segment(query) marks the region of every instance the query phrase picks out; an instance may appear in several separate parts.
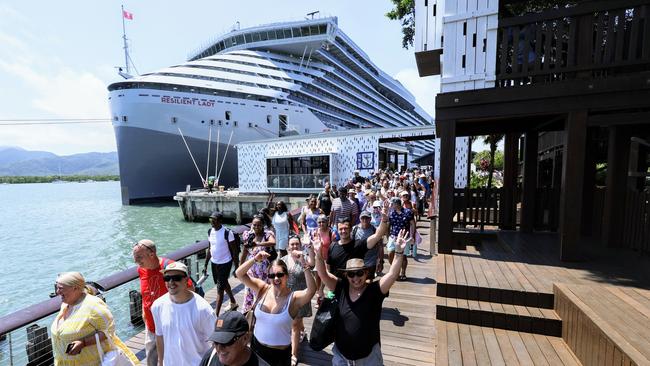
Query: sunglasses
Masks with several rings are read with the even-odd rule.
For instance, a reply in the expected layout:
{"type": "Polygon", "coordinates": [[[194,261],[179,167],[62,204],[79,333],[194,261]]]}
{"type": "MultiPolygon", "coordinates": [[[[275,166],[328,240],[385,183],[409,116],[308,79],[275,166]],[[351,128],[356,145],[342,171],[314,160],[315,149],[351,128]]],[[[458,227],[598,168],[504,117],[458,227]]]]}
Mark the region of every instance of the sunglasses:
{"type": "Polygon", "coordinates": [[[280,272],[276,273],[270,273],[268,274],[268,278],[272,279],[279,278],[279,279],[285,276],[285,273],[283,272],[280,272]]]}
{"type": "Polygon", "coordinates": [[[172,281],[175,282],[179,282],[187,276],[184,275],[164,275],[163,278],[164,282],[168,282],[172,281]]]}
{"type": "Polygon", "coordinates": [[[140,246],[142,246],[148,249],[148,250],[153,252],[153,248],[150,246],[146,244],[142,243],[136,242],[133,246],[134,249],[140,246]]]}
{"type": "Polygon", "coordinates": [[[234,344],[237,340],[241,338],[241,336],[234,336],[230,341],[226,343],[222,343],[214,342],[215,344],[223,347],[228,347],[234,344]]]}
{"type": "Polygon", "coordinates": [[[355,271],[350,271],[346,273],[346,275],[348,278],[361,277],[365,274],[365,270],[359,270],[355,271]]]}

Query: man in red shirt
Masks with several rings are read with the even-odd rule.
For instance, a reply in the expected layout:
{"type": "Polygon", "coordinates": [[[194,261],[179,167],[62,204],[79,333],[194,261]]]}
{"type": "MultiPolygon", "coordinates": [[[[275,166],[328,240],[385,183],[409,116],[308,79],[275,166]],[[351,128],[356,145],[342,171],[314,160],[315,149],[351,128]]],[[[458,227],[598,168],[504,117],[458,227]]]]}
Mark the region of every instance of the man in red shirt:
{"type": "Polygon", "coordinates": [[[147,366],[157,366],[157,353],[156,346],[155,325],[151,311],[151,307],[154,301],[168,292],[163,279],[162,268],[175,261],[157,256],[155,243],[148,239],[144,239],[137,242],[133,248],[133,256],[134,260],[138,266],[138,272],[140,280],[143,310],[143,317],[146,328],[145,346],[147,366]]]}

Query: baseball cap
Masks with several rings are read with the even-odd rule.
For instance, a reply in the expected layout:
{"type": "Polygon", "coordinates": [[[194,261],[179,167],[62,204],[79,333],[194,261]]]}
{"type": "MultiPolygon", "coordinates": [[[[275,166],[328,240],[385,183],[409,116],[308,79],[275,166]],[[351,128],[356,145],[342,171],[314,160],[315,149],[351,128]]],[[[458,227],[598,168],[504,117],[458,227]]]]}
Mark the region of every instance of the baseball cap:
{"type": "Polygon", "coordinates": [[[379,201],[375,201],[372,206],[373,208],[376,207],[381,207],[381,202],[379,201]]]}
{"type": "Polygon", "coordinates": [[[363,210],[365,211],[361,212],[360,217],[372,217],[371,213],[368,211],[363,210]]]}
{"type": "Polygon", "coordinates": [[[188,274],[188,270],[186,265],[181,262],[172,262],[167,265],[162,271],[163,275],[170,271],[178,271],[183,272],[187,275],[188,274]]]}
{"type": "Polygon", "coordinates": [[[352,189],[350,189],[349,188],[348,193],[356,193],[356,190],[352,189]]]}
{"type": "Polygon", "coordinates": [[[215,211],[213,212],[212,212],[209,218],[213,219],[217,219],[219,220],[223,219],[223,214],[221,212],[215,211]]]}
{"type": "Polygon", "coordinates": [[[235,337],[245,334],[249,329],[249,325],[244,315],[237,311],[227,311],[217,318],[215,330],[208,338],[209,341],[224,344],[228,343],[235,337]]]}
{"type": "Polygon", "coordinates": [[[400,195],[404,196],[402,195],[407,195],[408,197],[409,193],[410,192],[404,191],[403,190],[400,194],[400,195]]]}

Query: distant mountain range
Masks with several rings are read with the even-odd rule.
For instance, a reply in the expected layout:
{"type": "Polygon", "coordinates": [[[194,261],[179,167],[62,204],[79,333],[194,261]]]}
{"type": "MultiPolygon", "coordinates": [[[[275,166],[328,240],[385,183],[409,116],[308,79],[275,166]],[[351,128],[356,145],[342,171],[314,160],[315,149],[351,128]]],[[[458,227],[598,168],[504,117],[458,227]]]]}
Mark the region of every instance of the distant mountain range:
{"type": "Polygon", "coordinates": [[[96,152],[76,154],[65,156],[60,156],[50,152],[42,151],[31,151],[16,147],[0,146],[0,176],[37,176],[60,175],[119,175],[117,152],[101,153],[96,152]]]}

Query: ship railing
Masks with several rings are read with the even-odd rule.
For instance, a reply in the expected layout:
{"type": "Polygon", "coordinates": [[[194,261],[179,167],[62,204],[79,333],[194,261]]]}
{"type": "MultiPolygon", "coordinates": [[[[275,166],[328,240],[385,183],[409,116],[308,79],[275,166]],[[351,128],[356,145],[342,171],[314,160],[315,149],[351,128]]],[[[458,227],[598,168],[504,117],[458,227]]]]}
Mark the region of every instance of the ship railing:
{"type": "MultiPolygon", "coordinates": [[[[54,364],[50,328],[61,305],[61,297],[57,296],[0,317],[0,365],[16,365],[45,366],[54,364]]],[[[138,333],[144,329],[141,311],[141,303],[137,267],[134,266],[112,274],[94,282],[99,291],[99,295],[109,306],[114,317],[117,334],[124,340],[138,333]],[[122,316],[128,307],[130,311],[129,316],[122,316]]],[[[209,245],[207,240],[202,240],[189,245],[165,255],[164,257],[183,262],[188,265],[191,274],[195,279],[200,271],[198,266],[203,265],[206,250],[209,245]]],[[[204,284],[204,289],[212,284],[207,280],[204,284]]]]}

